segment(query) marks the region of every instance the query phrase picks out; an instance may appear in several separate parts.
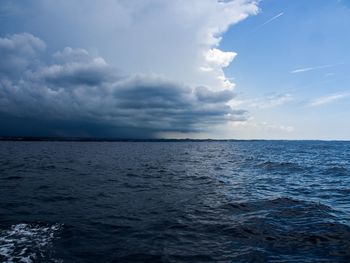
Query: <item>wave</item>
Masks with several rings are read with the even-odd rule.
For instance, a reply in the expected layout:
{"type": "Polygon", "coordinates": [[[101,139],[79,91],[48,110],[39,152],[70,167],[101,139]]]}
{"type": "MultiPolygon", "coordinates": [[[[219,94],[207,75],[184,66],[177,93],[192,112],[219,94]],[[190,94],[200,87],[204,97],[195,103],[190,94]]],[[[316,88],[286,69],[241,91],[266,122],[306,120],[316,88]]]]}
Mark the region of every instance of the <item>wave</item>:
{"type": "MultiPolygon", "coordinates": [[[[179,256],[183,256],[187,245],[194,247],[196,252],[200,251],[204,256],[210,247],[210,258],[204,259],[192,258],[192,261],[209,262],[221,261],[226,262],[321,262],[342,262],[350,257],[350,226],[341,223],[331,214],[335,211],[327,205],[284,197],[272,199],[237,203],[231,202],[212,209],[209,216],[199,213],[192,213],[190,218],[185,216],[180,219],[168,221],[154,226],[148,234],[162,230],[158,237],[165,242],[172,241],[178,245],[167,256],[175,261],[179,256]]],[[[181,262],[191,262],[191,258],[182,258],[181,262]]]]}
{"type": "MultiPolygon", "coordinates": [[[[336,211],[326,205],[319,203],[293,199],[285,197],[263,200],[252,202],[230,203],[220,206],[219,209],[225,210],[225,214],[229,215],[232,221],[227,221],[223,223],[204,226],[201,228],[209,230],[213,233],[220,233],[231,237],[235,237],[235,241],[245,247],[256,247],[257,244],[266,251],[278,251],[288,257],[293,256],[294,251],[299,254],[307,253],[319,256],[324,259],[332,253],[333,260],[337,258],[342,261],[345,258],[350,258],[350,226],[340,223],[334,215],[336,211]]],[[[303,256],[305,261],[308,258],[303,256]]]]}
{"type": "Polygon", "coordinates": [[[288,162],[278,162],[266,161],[268,162],[264,162],[257,165],[260,168],[262,168],[269,171],[289,172],[300,172],[304,170],[306,168],[296,163],[288,162]]]}
{"type": "Polygon", "coordinates": [[[36,262],[59,262],[59,260],[52,259],[48,254],[52,243],[63,226],[60,224],[47,225],[31,224],[27,224],[24,223],[13,225],[8,229],[0,230],[0,262],[23,262],[27,263],[36,262]]]}
{"type": "Polygon", "coordinates": [[[328,168],[323,171],[323,174],[328,175],[334,175],[341,176],[345,176],[350,174],[348,169],[342,166],[334,166],[329,168],[328,168]]]}
{"type": "Polygon", "coordinates": [[[306,210],[314,210],[328,212],[334,211],[329,206],[319,203],[308,201],[299,200],[287,197],[277,197],[279,198],[261,200],[248,202],[237,202],[227,203],[219,207],[225,209],[231,209],[237,212],[253,212],[261,210],[268,211],[274,211],[282,209],[306,210]]]}
{"type": "Polygon", "coordinates": [[[19,180],[24,178],[21,176],[10,176],[2,178],[4,180],[19,180]]]}

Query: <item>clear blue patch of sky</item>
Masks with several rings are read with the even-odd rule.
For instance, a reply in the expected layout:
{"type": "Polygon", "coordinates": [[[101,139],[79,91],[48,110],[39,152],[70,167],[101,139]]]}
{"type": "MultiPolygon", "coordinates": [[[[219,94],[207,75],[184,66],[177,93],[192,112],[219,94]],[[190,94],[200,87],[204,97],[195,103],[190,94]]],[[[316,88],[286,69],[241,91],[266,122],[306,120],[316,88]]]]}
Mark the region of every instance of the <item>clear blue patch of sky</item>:
{"type": "Polygon", "coordinates": [[[237,57],[225,71],[228,77],[234,77],[238,92],[249,97],[270,92],[291,93],[296,94],[301,98],[305,98],[327,94],[350,89],[350,6],[349,1],[327,0],[310,0],[306,1],[284,0],[265,0],[260,3],[260,13],[232,27],[224,36],[220,48],[224,50],[232,50],[238,53],[237,57]],[[331,67],[320,68],[302,73],[293,74],[289,72],[299,68],[318,67],[326,65],[335,65],[331,67]],[[270,22],[265,23],[280,13],[284,14],[270,22]]]}

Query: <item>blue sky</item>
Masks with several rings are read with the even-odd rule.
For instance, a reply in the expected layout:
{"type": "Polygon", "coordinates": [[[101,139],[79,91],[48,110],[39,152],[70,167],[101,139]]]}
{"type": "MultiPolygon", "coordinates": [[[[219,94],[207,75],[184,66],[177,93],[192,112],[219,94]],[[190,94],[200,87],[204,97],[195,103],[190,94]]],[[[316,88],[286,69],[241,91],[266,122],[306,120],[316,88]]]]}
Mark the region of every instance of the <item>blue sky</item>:
{"type": "Polygon", "coordinates": [[[87,1],[83,3],[76,0],[66,1],[37,0],[28,2],[3,0],[0,5],[0,109],[0,136],[50,136],[159,138],[164,137],[187,138],[298,139],[350,139],[350,77],[349,73],[350,51],[350,0],[263,0],[258,2],[247,0],[221,1],[214,0],[172,1],[148,0],[125,1],[119,0],[87,1]]]}
{"type": "Polygon", "coordinates": [[[308,138],[329,139],[349,139],[350,129],[350,77],[349,73],[350,65],[350,9],[349,1],[323,0],[298,1],[288,0],[278,1],[274,0],[267,0],[260,3],[260,13],[232,27],[225,34],[220,47],[224,50],[235,50],[239,55],[226,70],[226,74],[233,77],[237,85],[236,91],[240,94],[239,98],[243,101],[258,98],[262,104],[276,95],[276,99],[286,96],[285,103],[275,107],[251,107],[250,111],[256,122],[267,123],[273,126],[293,126],[293,132],[284,133],[267,129],[263,131],[258,129],[246,131],[254,137],[308,138]],[[306,69],[294,74],[290,72],[298,69],[306,69]],[[279,16],[274,21],[266,22],[275,16],[279,16]]]}

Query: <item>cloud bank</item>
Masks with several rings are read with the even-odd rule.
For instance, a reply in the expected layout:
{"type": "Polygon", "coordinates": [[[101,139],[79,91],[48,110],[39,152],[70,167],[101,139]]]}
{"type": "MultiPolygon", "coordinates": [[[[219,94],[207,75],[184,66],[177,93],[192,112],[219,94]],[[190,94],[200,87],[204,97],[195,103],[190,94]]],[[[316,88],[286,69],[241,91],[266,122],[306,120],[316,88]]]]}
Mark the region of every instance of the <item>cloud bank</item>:
{"type": "Polygon", "coordinates": [[[106,62],[103,58],[93,56],[83,49],[66,48],[62,51],[53,54],[53,64],[46,65],[40,58],[40,53],[45,47],[44,41],[29,34],[20,34],[0,39],[0,54],[4,54],[0,65],[1,69],[0,78],[0,112],[3,122],[0,132],[4,135],[11,130],[17,130],[18,135],[125,137],[153,137],[160,132],[192,132],[204,130],[210,126],[229,121],[239,121],[245,119],[245,111],[232,109],[226,103],[234,97],[233,89],[214,91],[202,86],[194,88],[156,76],[134,75],[123,75],[106,62]],[[38,126],[41,132],[32,127],[22,127],[27,126],[38,126]]]}
{"type": "MultiPolygon", "coordinates": [[[[10,27],[19,23],[8,23],[8,30],[0,40],[0,113],[3,125],[0,129],[0,135],[27,135],[121,137],[154,137],[161,133],[187,133],[200,132],[225,123],[246,120],[246,111],[234,108],[230,102],[234,97],[234,84],[225,75],[223,69],[229,65],[237,54],[231,51],[223,51],[218,47],[224,32],[232,25],[258,12],[257,2],[249,0],[219,1],[215,0],[201,0],[187,1],[183,0],[167,1],[152,0],[142,1],[122,1],[112,0],[80,2],[76,0],[64,1],[44,1],[38,0],[31,4],[26,4],[20,1],[12,1],[11,6],[19,12],[4,15],[9,19],[21,20],[21,25],[33,25],[34,32],[13,34],[12,31],[22,29],[10,27]],[[32,16],[38,13],[42,16],[32,16]]],[[[28,31],[25,26],[22,31],[28,31]]]]}

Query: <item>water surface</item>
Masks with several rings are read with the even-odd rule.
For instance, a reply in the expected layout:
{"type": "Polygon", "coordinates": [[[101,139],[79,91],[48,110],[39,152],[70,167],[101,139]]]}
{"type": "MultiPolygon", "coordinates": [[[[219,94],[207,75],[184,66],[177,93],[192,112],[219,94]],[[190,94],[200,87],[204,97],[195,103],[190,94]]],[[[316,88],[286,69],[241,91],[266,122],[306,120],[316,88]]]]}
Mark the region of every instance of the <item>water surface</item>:
{"type": "Polygon", "coordinates": [[[234,141],[230,142],[0,142],[0,261],[7,262],[350,262],[350,142],[234,141]]]}

